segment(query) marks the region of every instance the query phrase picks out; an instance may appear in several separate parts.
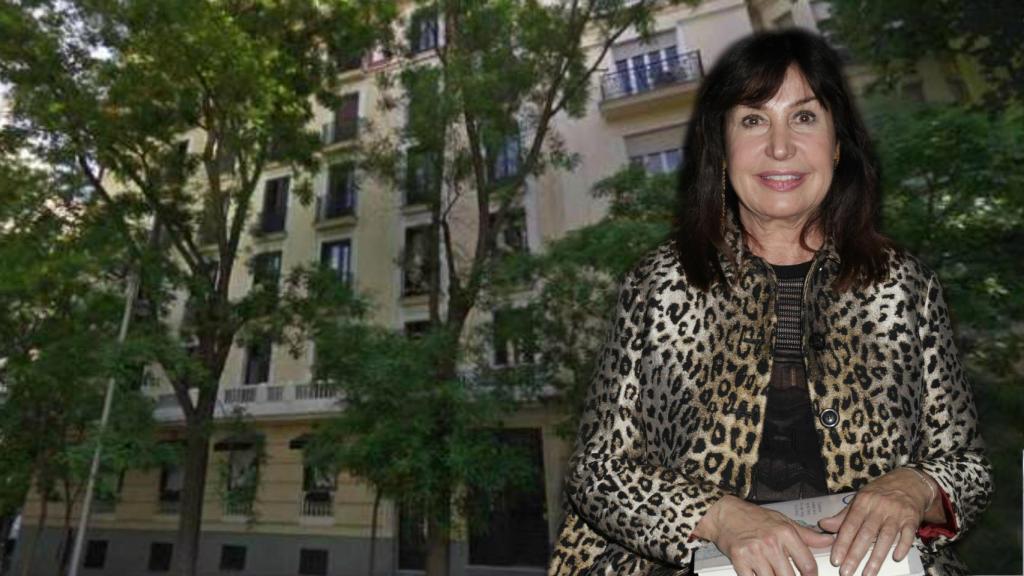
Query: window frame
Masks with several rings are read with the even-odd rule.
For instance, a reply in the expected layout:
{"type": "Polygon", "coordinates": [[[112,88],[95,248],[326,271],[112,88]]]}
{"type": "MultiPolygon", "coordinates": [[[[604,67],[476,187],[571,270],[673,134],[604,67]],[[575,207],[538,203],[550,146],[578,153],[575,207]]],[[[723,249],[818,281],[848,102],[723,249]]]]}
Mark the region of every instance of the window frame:
{"type": "Polygon", "coordinates": [[[245,571],[247,555],[247,546],[235,544],[222,544],[219,565],[219,570],[223,572],[236,572],[245,571]]]}
{"type": "Polygon", "coordinates": [[[270,383],[271,377],[273,348],[273,344],[270,338],[264,338],[257,342],[251,342],[244,348],[243,380],[242,384],[245,386],[252,386],[270,383]],[[261,379],[255,377],[260,375],[264,377],[261,379]],[[255,365],[254,362],[259,362],[259,365],[255,365]],[[260,353],[259,357],[256,353],[260,353]]]}
{"type": "Polygon", "coordinates": [[[104,569],[108,550],[109,550],[109,541],[104,539],[89,539],[87,543],[84,555],[82,568],[87,569],[104,569]]]}
{"type": "Polygon", "coordinates": [[[302,576],[327,576],[330,566],[330,557],[329,550],[324,548],[300,548],[298,574],[302,576]],[[314,554],[316,557],[314,561],[314,554]]]}
{"type": "Polygon", "coordinates": [[[147,564],[147,570],[150,572],[169,572],[170,570],[173,557],[174,544],[169,542],[151,542],[147,564]]]}
{"type": "Polygon", "coordinates": [[[403,256],[401,264],[401,290],[402,296],[415,296],[429,293],[430,288],[429,283],[429,254],[430,224],[418,224],[405,227],[403,238],[403,256]],[[411,260],[415,257],[414,247],[419,245],[414,243],[415,235],[421,235],[424,239],[422,243],[424,252],[422,255],[423,261],[420,265],[421,270],[416,270],[411,260]],[[411,287],[408,280],[410,271],[418,271],[424,275],[420,282],[422,286],[411,287]]]}
{"type": "Polygon", "coordinates": [[[353,256],[352,239],[347,237],[328,240],[324,240],[320,245],[320,265],[332,270],[341,281],[346,284],[351,284],[353,280],[353,268],[352,264],[353,256]],[[335,262],[334,254],[331,249],[339,246],[346,246],[344,262],[344,269],[334,266],[335,262]],[[330,252],[331,257],[328,261],[327,257],[330,252]]]}
{"type": "Polygon", "coordinates": [[[268,179],[264,182],[262,209],[260,215],[259,232],[263,234],[286,232],[289,195],[291,177],[286,175],[268,179]]]}

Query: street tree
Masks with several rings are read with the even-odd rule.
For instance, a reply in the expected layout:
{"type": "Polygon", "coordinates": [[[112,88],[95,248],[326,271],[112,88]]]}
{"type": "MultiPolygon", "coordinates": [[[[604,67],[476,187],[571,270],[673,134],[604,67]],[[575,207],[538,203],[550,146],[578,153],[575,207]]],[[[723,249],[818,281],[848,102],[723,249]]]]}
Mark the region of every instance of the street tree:
{"type": "MultiPolygon", "coordinates": [[[[16,153],[18,147],[5,147],[0,156],[0,259],[6,266],[0,281],[0,377],[4,393],[0,405],[0,510],[5,517],[14,517],[22,508],[31,485],[41,497],[39,525],[22,541],[22,574],[32,570],[35,546],[46,523],[51,502],[61,502],[62,534],[59,559],[67,559],[72,537],[72,512],[85,492],[90,456],[101,435],[106,452],[102,463],[106,481],[129,468],[146,468],[156,454],[152,404],[138,392],[138,372],[129,370],[131,354],[116,344],[117,327],[123,307],[123,274],[128,258],[120,242],[102,229],[102,207],[84,202],[72,173],[59,167],[42,168],[16,153]],[[119,386],[112,425],[102,434],[96,429],[107,378],[118,375],[119,386]]],[[[105,495],[115,496],[108,481],[100,486],[105,495]]]]}
{"type": "Polygon", "coordinates": [[[986,104],[1001,109],[1012,103],[1021,104],[1021,96],[1024,92],[1024,45],[1019,41],[1024,34],[1024,4],[1013,0],[993,0],[979,3],[962,0],[938,2],[918,2],[911,0],[891,0],[884,2],[866,2],[859,0],[829,0],[830,17],[821,26],[851,51],[856,61],[869,64],[877,74],[883,88],[890,90],[915,73],[921,57],[932,56],[942,61],[959,61],[959,65],[976,68],[987,87],[986,104]]]}
{"type": "Polygon", "coordinates": [[[381,38],[386,38],[395,7],[391,2],[283,2],[182,0],[76,1],[9,1],[0,6],[0,80],[10,86],[12,126],[26,134],[35,158],[74,166],[95,202],[103,206],[106,231],[116,233],[134,255],[146,255],[140,308],[150,313],[139,320],[150,339],[150,357],[171,385],[185,419],[184,476],[175,569],[181,575],[195,575],[211,429],[221,376],[230,347],[261,331],[283,341],[297,333],[285,329],[306,310],[282,315],[276,304],[298,304],[309,283],[294,276],[285,284],[292,300],[261,289],[240,300],[228,295],[229,280],[241,262],[240,245],[257,216],[252,200],[266,168],[272,165],[290,165],[295,183],[289,191],[307,203],[311,197],[308,174],[318,166],[319,135],[310,129],[315,104],[338,105],[339,74],[381,38]],[[168,307],[182,294],[187,295],[190,313],[189,338],[179,340],[167,324],[168,307]],[[158,230],[157,250],[144,251],[149,239],[139,228],[158,230]]]}
{"type": "MultiPolygon", "coordinates": [[[[402,36],[386,47],[399,64],[382,69],[377,78],[384,114],[404,109],[406,121],[396,130],[373,125],[351,156],[369,174],[405,195],[395,200],[423,205],[429,220],[417,245],[407,245],[401,257],[409,287],[426,296],[433,353],[426,368],[431,378],[414,380],[425,387],[409,394],[422,412],[413,420],[429,440],[415,459],[422,464],[414,484],[401,490],[419,502],[426,514],[427,549],[425,567],[428,576],[448,574],[453,509],[461,491],[479,483],[460,465],[463,447],[480,445],[459,443],[467,422],[482,426],[480,418],[464,419],[466,408],[501,386],[487,386],[488,376],[464,377],[478,347],[474,332],[467,329],[471,316],[505,304],[500,296],[507,278],[497,272],[516,260],[525,238],[516,239],[515,229],[526,182],[554,169],[571,170],[580,162],[577,154],[567,148],[557,129],[557,119],[577,119],[586,113],[594,85],[613,45],[632,29],[645,39],[651,36],[656,1],[564,0],[545,2],[507,0],[417,1],[402,36]]],[[[318,360],[329,366],[329,347],[318,345],[318,360]]],[[[381,459],[385,468],[395,463],[381,459]]]]}

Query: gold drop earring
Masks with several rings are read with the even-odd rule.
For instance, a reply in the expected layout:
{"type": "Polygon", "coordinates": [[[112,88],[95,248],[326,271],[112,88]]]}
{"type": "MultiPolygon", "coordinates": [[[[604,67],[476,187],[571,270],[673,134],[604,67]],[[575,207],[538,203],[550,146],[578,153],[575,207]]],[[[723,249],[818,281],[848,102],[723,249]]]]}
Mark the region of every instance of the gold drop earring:
{"type": "Polygon", "coordinates": [[[720,218],[720,225],[724,235],[726,224],[726,198],[727,176],[727,164],[723,159],[722,168],[720,196],[720,203],[721,207],[720,218]]]}

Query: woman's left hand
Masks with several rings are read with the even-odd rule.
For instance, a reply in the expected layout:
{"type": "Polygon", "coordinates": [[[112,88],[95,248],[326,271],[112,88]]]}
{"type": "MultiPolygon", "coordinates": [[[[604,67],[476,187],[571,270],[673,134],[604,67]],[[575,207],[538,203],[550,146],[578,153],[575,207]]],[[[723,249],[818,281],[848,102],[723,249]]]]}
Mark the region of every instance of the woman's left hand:
{"type": "Polygon", "coordinates": [[[915,472],[904,468],[898,468],[867,484],[858,491],[852,502],[836,515],[819,521],[819,526],[829,532],[838,533],[832,547],[830,559],[833,565],[840,566],[840,576],[853,576],[867,550],[874,545],[870,557],[863,570],[863,576],[876,576],[889,550],[897,543],[893,556],[894,561],[901,561],[909,551],[918,528],[922,522],[932,493],[915,472]]]}

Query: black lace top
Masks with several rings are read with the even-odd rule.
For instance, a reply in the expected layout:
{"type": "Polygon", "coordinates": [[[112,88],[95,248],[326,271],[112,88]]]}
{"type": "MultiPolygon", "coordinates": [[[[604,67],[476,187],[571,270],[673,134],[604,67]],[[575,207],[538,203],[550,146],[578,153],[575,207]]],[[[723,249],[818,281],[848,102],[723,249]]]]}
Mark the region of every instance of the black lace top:
{"type": "Polygon", "coordinates": [[[759,504],[819,496],[827,494],[825,467],[814,426],[803,360],[801,318],[803,283],[812,263],[808,262],[794,265],[772,265],[778,280],[778,298],[775,306],[778,322],[773,357],[773,369],[767,395],[767,405],[757,463],[753,470],[753,487],[746,500],[759,504]]]}

